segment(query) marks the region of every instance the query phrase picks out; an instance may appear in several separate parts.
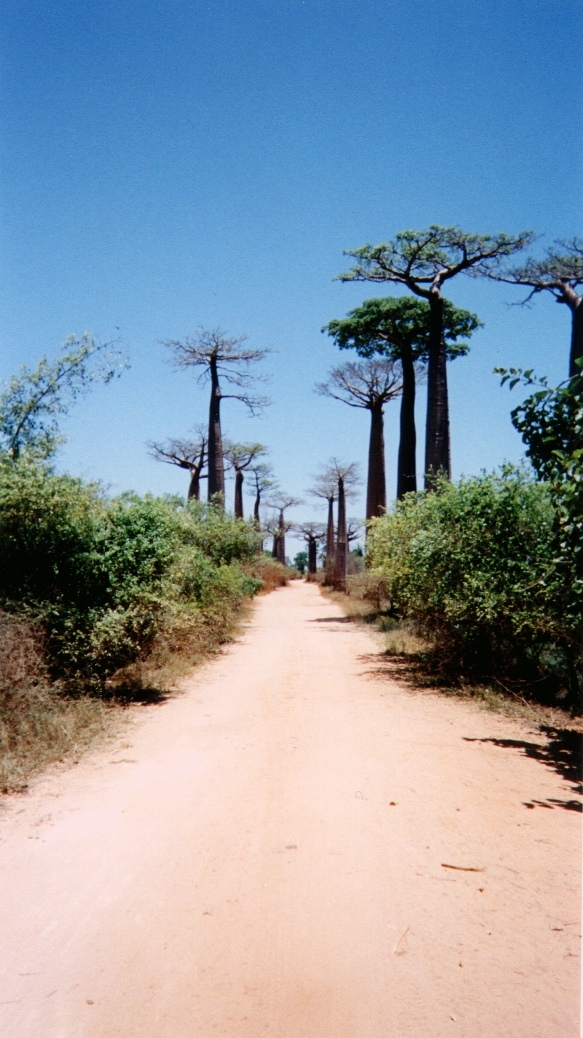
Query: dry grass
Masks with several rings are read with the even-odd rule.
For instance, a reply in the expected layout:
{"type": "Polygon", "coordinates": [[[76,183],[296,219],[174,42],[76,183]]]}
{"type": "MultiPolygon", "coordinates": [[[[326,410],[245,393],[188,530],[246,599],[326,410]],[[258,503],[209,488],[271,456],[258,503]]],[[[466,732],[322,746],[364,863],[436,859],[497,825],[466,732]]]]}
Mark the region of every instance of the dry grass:
{"type": "Polygon", "coordinates": [[[30,776],[51,762],[74,757],[97,739],[111,733],[120,718],[121,707],[88,696],[70,697],[63,695],[57,685],[51,685],[43,663],[42,639],[38,630],[25,620],[0,612],[0,793],[24,791],[30,776]]]}
{"type": "Polygon", "coordinates": [[[263,587],[258,594],[267,594],[279,587],[286,586],[290,579],[296,575],[296,571],[283,566],[268,555],[262,555],[256,559],[246,563],[242,567],[243,571],[248,575],[254,577],[263,581],[263,587]]]}

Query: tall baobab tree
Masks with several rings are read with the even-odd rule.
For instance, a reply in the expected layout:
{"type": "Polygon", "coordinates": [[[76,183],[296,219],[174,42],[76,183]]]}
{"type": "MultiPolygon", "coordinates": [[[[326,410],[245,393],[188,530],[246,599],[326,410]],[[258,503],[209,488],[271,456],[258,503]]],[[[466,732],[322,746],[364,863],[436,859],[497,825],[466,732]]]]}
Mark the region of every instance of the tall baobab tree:
{"type": "Polygon", "coordinates": [[[335,544],[334,504],[337,493],[337,480],[327,471],[317,476],[313,485],[308,492],[311,496],[324,500],[327,506],[327,518],[325,544],[324,568],[325,572],[324,585],[329,586],[333,580],[335,544]]]}
{"type": "Polygon", "coordinates": [[[583,286],[583,239],[576,237],[566,240],[556,241],[546,252],[545,256],[540,259],[529,257],[523,265],[510,266],[494,271],[489,275],[492,279],[508,283],[527,287],[531,289],[523,303],[527,304],[534,296],[543,292],[550,292],[558,303],[566,305],[571,312],[571,340],[569,362],[569,377],[579,374],[579,367],[577,362],[583,360],[583,295],[576,290],[583,286]]]}
{"type": "Polygon", "coordinates": [[[207,458],[207,437],[205,427],[197,426],[191,439],[171,439],[161,443],[149,442],[148,445],[151,456],[158,461],[174,465],[189,472],[190,476],[187,498],[199,501],[200,497],[200,480],[206,477],[203,473],[207,458]]]}
{"type": "Polygon", "coordinates": [[[244,519],[243,494],[244,472],[258,459],[267,453],[267,448],[259,443],[239,444],[227,440],[223,441],[223,452],[224,456],[235,473],[234,514],[236,518],[244,519]]]}
{"type": "Polygon", "coordinates": [[[326,540],[325,573],[324,584],[342,589],[346,587],[347,539],[346,516],[346,499],[355,495],[356,489],[360,482],[358,467],[355,463],[345,463],[334,456],[325,468],[317,475],[314,486],[309,491],[310,495],[325,499],[328,504],[328,518],[326,540]],[[334,538],[334,527],[333,508],[334,500],[338,501],[338,516],[336,538],[334,538]]]}
{"type": "Polygon", "coordinates": [[[275,492],[277,488],[276,480],[273,477],[273,471],[272,466],[266,463],[261,462],[250,466],[249,470],[251,474],[253,482],[254,504],[253,512],[254,518],[254,527],[259,531],[261,527],[260,518],[260,508],[262,495],[269,490],[275,492]]]}
{"type": "Polygon", "coordinates": [[[334,586],[337,590],[346,591],[347,579],[348,543],[347,534],[346,507],[346,497],[359,481],[357,466],[353,463],[347,464],[341,462],[337,459],[332,459],[332,465],[337,479],[338,487],[337,499],[338,503],[337,530],[334,572],[334,586]]]}
{"type": "MultiPolygon", "coordinates": [[[[397,498],[402,499],[406,493],[417,491],[416,466],[416,427],[415,422],[416,364],[427,363],[429,354],[430,308],[427,300],[414,296],[367,299],[361,306],[349,311],[346,318],[332,321],[321,330],[331,335],[339,349],[353,349],[363,358],[381,355],[400,362],[402,370],[402,390],[400,416],[400,432],[397,471],[397,498]]],[[[481,324],[476,315],[453,306],[448,300],[444,300],[443,322],[446,354],[447,360],[466,354],[469,348],[467,340],[481,324]]]]}
{"type": "Polygon", "coordinates": [[[279,493],[270,499],[269,503],[277,514],[277,526],[274,535],[274,545],[273,554],[282,565],[286,565],[285,542],[285,535],[291,529],[293,524],[285,520],[285,513],[288,509],[296,506],[302,503],[300,499],[294,498],[293,496],[279,493]]]}
{"type": "Polygon", "coordinates": [[[194,337],[188,337],[183,341],[165,340],[164,344],[172,351],[172,363],[179,368],[201,368],[198,382],[210,382],[211,390],[209,410],[208,451],[208,501],[220,494],[220,500],[224,503],[224,468],[221,429],[221,401],[225,399],[235,399],[244,403],[253,415],[260,413],[269,402],[266,398],[251,392],[251,388],[255,382],[263,380],[263,376],[254,375],[248,370],[249,366],[265,358],[269,351],[261,349],[252,349],[245,346],[248,337],[228,338],[219,327],[213,330],[198,329],[194,337]],[[222,392],[221,381],[236,390],[226,394],[222,392]]]}
{"type": "Polygon", "coordinates": [[[352,407],[369,410],[371,418],[368,461],[366,520],[386,513],[386,493],[384,430],[384,408],[387,402],[401,395],[403,382],[401,367],[397,362],[385,357],[371,357],[365,360],[345,364],[332,370],[327,382],[318,384],[317,391],[321,394],[340,401],[352,407]]]}
{"type": "Polygon", "coordinates": [[[469,234],[458,228],[433,225],[424,231],[408,230],[397,234],[394,240],[374,246],[369,244],[355,250],[346,250],[345,254],[356,259],[355,267],[339,276],[340,281],[365,281],[398,283],[414,294],[427,300],[430,307],[427,414],[425,464],[425,487],[430,490],[435,484],[435,477],[441,472],[451,479],[449,420],[444,323],[444,300],[442,289],[446,283],[461,273],[473,276],[488,276],[502,268],[503,261],[529,245],[534,240],[531,231],[512,236],[502,233],[494,236],[469,234]]]}
{"type": "Polygon", "coordinates": [[[318,542],[324,540],[326,535],[326,530],[324,524],[313,522],[307,522],[296,525],[295,530],[303,536],[307,544],[308,553],[307,577],[308,581],[315,581],[317,572],[317,552],[318,542]]]}

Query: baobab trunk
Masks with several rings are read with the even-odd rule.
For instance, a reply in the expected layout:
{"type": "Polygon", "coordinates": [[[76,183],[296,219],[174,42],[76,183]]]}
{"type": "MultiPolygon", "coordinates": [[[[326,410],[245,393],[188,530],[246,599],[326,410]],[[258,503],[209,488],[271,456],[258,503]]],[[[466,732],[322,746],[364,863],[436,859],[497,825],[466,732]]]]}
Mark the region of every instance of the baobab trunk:
{"type": "Polygon", "coordinates": [[[200,474],[198,469],[191,470],[191,476],[188,491],[188,500],[194,500],[198,501],[200,497],[200,474]]]}
{"type": "Polygon", "coordinates": [[[273,538],[272,557],[277,560],[278,558],[278,544],[279,538],[277,534],[273,534],[273,538]]]}
{"type": "Polygon", "coordinates": [[[235,517],[242,519],[244,518],[243,505],[243,484],[244,478],[242,470],[237,470],[235,480],[235,489],[234,512],[235,517]]]}
{"type": "Polygon", "coordinates": [[[217,495],[222,495],[221,504],[224,504],[224,468],[220,416],[220,405],[221,397],[216,358],[212,357],[210,362],[211,388],[211,394],[209,412],[208,472],[208,500],[211,501],[217,495]]]}
{"type": "Polygon", "coordinates": [[[572,331],[570,357],[569,372],[569,377],[583,373],[581,368],[576,362],[583,359],[583,297],[575,297],[576,302],[571,306],[572,318],[572,331]]]}
{"type": "Polygon", "coordinates": [[[334,578],[335,535],[333,510],[334,498],[328,498],[328,514],[326,540],[325,571],[325,576],[324,583],[326,587],[332,585],[334,578]]]}
{"type": "Polygon", "coordinates": [[[285,546],[285,530],[283,518],[283,513],[280,513],[279,528],[277,538],[277,561],[281,563],[284,567],[286,565],[285,546]]]}
{"type": "Polygon", "coordinates": [[[397,498],[402,499],[406,493],[415,492],[417,488],[416,477],[416,438],[415,415],[415,372],[412,351],[409,346],[404,346],[401,355],[403,382],[400,416],[400,435],[398,457],[397,498]]]}
{"type": "Polygon", "coordinates": [[[339,477],[338,484],[338,521],[337,538],[334,573],[334,586],[337,590],[346,591],[347,575],[347,548],[346,515],[344,484],[342,477],[339,477]]]}
{"type": "Polygon", "coordinates": [[[435,485],[435,477],[441,473],[451,479],[446,354],[444,334],[444,299],[438,291],[432,291],[430,297],[430,322],[427,407],[425,463],[425,490],[433,489],[435,485]]]}
{"type": "Polygon", "coordinates": [[[308,542],[308,581],[315,580],[317,572],[317,540],[313,537],[309,537],[308,542]]]}
{"type": "MultiPolygon", "coordinates": [[[[370,408],[371,422],[369,446],[367,488],[366,516],[367,520],[384,514],[386,510],[386,487],[385,466],[383,406],[381,402],[370,408]]],[[[340,500],[339,503],[339,510],[338,527],[340,531],[340,500]]]]}

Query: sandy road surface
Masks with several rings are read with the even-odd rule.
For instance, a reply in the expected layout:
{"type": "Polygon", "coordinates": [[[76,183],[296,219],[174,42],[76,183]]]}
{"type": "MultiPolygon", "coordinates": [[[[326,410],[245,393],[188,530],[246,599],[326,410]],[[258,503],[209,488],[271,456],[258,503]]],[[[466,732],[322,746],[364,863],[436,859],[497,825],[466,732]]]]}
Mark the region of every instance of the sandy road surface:
{"type": "Polygon", "coordinates": [[[311,586],[296,584],[260,600],[243,639],[189,680],[186,695],[142,714],[113,745],[85,759],[78,767],[42,778],[26,798],[15,798],[0,819],[1,942],[0,1031],[2,1038],[394,1038],[574,1038],[578,1033],[580,814],[562,806],[576,799],[571,784],[519,746],[538,739],[523,726],[466,704],[400,689],[378,673],[378,646],[369,634],[339,619],[339,610],[311,586]],[[482,871],[445,869],[443,863],[482,871]]]}

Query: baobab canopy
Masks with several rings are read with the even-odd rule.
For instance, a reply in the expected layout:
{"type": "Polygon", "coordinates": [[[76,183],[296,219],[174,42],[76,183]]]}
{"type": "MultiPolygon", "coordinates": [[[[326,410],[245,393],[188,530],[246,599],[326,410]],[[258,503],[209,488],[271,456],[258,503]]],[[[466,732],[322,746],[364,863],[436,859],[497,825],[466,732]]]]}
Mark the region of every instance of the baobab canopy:
{"type": "Polygon", "coordinates": [[[533,234],[528,231],[512,236],[502,233],[493,236],[470,234],[458,228],[432,225],[425,231],[409,230],[398,233],[392,241],[373,246],[369,244],[344,253],[357,260],[352,269],[337,276],[340,281],[366,281],[399,283],[413,294],[428,301],[430,308],[428,347],[428,390],[425,461],[426,487],[432,486],[438,473],[451,477],[446,358],[444,331],[444,300],[442,289],[446,283],[461,273],[473,276],[490,276],[502,267],[503,261],[528,246],[533,241],[533,234]]]}

